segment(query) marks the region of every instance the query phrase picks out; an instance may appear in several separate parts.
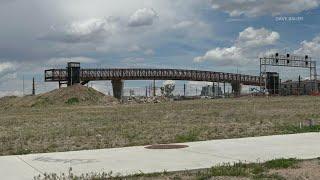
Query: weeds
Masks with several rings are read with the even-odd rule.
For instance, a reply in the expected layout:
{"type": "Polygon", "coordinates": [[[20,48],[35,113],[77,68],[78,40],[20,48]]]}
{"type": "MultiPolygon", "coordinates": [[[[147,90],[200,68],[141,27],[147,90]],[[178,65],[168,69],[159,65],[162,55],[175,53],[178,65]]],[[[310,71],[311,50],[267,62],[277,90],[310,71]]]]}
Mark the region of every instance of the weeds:
{"type": "Polygon", "coordinates": [[[71,105],[78,104],[80,102],[78,98],[72,97],[74,98],[70,98],[64,103],[71,105]]]}
{"type": "Polygon", "coordinates": [[[295,159],[278,159],[260,163],[252,163],[248,164],[244,163],[225,164],[207,169],[199,170],[194,170],[178,172],[168,172],[166,171],[158,173],[154,173],[146,174],[142,172],[124,177],[119,174],[114,174],[113,172],[103,173],[88,173],[77,176],[72,172],[72,168],[70,168],[67,174],[63,174],[59,175],[55,174],[50,174],[40,175],[34,178],[36,180],[51,180],[60,179],[71,180],[75,179],[80,180],[92,180],[115,179],[153,179],[157,178],[170,179],[184,179],[184,177],[188,177],[191,179],[205,180],[214,177],[245,177],[255,179],[270,179],[283,180],[284,178],[277,174],[272,174],[268,173],[269,170],[274,169],[284,169],[288,168],[295,167],[300,160],[295,159]]]}
{"type": "Polygon", "coordinates": [[[292,125],[286,125],[288,126],[284,126],[280,128],[281,130],[282,131],[287,134],[299,133],[316,132],[320,132],[320,125],[308,126],[301,126],[303,127],[292,125]]]}
{"type": "Polygon", "coordinates": [[[291,159],[279,159],[268,161],[265,163],[265,166],[269,169],[279,169],[292,168],[296,166],[299,161],[300,163],[300,161],[294,158],[289,158],[291,159]]]}
{"type": "Polygon", "coordinates": [[[196,130],[192,130],[184,134],[176,135],[175,140],[177,143],[190,142],[199,140],[199,137],[198,139],[200,132],[201,131],[196,130]]]}
{"type": "Polygon", "coordinates": [[[17,152],[16,150],[15,155],[23,155],[32,153],[33,152],[29,149],[25,148],[20,148],[22,149],[17,149],[17,152]]]}
{"type": "Polygon", "coordinates": [[[223,176],[227,176],[242,177],[246,177],[250,175],[250,169],[245,165],[241,163],[236,163],[232,165],[230,164],[225,164],[221,166],[215,166],[204,172],[199,171],[197,174],[197,179],[209,179],[210,177],[223,176]]]}

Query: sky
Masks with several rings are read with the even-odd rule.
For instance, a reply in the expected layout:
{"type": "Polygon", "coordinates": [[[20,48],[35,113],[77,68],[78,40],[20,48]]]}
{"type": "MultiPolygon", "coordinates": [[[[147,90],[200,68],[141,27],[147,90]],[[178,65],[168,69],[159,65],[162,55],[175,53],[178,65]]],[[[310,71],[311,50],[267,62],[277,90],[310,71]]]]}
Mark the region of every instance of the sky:
{"type": "MultiPolygon", "coordinates": [[[[303,55],[307,54],[317,60],[320,56],[320,0],[173,0],[47,0],[0,0],[0,96],[29,94],[31,90],[32,76],[36,79],[38,94],[58,87],[57,83],[44,83],[44,69],[57,68],[64,68],[69,60],[81,62],[81,67],[126,68],[169,68],[194,69],[227,72],[237,72],[245,74],[259,75],[259,57],[277,52],[303,55]]],[[[303,77],[308,76],[305,70],[278,70],[284,79],[294,79],[300,72],[303,77]]],[[[140,89],[150,84],[151,81],[130,81],[125,84],[127,88],[140,89]]],[[[106,93],[112,90],[109,82],[92,82],[90,85],[106,93]]],[[[204,85],[204,82],[178,82],[181,84],[185,83],[192,88],[204,85]]],[[[156,82],[159,87],[164,82],[156,82]]]]}

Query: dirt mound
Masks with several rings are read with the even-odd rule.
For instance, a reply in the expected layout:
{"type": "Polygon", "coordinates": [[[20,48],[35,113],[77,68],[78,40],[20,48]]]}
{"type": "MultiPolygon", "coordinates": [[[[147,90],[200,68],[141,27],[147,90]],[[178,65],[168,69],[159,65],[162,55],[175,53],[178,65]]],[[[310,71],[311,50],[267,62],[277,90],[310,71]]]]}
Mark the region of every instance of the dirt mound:
{"type": "Polygon", "coordinates": [[[66,105],[108,105],[117,104],[118,100],[112,97],[106,95],[94,89],[79,85],[75,85],[65,88],[57,89],[46,93],[34,96],[29,96],[19,97],[11,96],[0,98],[0,107],[38,107],[54,105],[61,105],[59,106],[66,105]]]}

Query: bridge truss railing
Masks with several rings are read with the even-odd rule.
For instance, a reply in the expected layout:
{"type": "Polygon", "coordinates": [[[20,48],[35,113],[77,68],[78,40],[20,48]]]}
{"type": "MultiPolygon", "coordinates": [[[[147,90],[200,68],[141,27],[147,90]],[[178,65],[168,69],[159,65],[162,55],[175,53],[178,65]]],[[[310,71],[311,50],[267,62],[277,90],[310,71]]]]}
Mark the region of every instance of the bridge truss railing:
{"type": "MultiPolygon", "coordinates": [[[[230,83],[235,82],[239,82],[245,85],[263,86],[265,82],[263,77],[239,74],[218,72],[205,71],[191,70],[167,69],[80,69],[80,77],[81,81],[111,80],[117,79],[128,80],[184,80],[197,81],[220,82],[225,82],[230,83]]],[[[45,81],[49,82],[52,81],[67,81],[68,77],[67,69],[51,69],[45,71],[45,81]]]]}

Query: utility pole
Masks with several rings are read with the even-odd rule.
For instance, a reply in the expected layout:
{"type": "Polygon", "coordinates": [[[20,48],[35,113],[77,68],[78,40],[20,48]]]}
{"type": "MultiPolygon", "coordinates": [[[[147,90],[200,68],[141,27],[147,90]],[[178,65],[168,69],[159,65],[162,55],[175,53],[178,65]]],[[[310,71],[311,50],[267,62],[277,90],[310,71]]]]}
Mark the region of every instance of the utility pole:
{"type": "Polygon", "coordinates": [[[218,87],[218,98],[220,95],[220,83],[218,81],[217,85],[218,83],[217,89],[218,87]]]}
{"type": "Polygon", "coordinates": [[[275,76],[273,76],[273,93],[275,96],[276,92],[276,87],[275,76]]]}
{"type": "Polygon", "coordinates": [[[153,96],[156,97],[156,80],[154,80],[153,83],[153,96]]]}
{"type": "Polygon", "coordinates": [[[301,81],[301,76],[299,74],[298,87],[298,95],[300,95],[301,81]]]}
{"type": "Polygon", "coordinates": [[[213,81],[212,88],[212,97],[215,97],[216,94],[215,89],[215,83],[213,81]]]}
{"type": "Polygon", "coordinates": [[[224,93],[224,97],[226,92],[225,86],[226,88],[225,84],[225,80],[224,82],[223,85],[224,93]]]}
{"type": "Polygon", "coordinates": [[[186,84],[184,84],[184,98],[186,95],[186,84]]]}
{"type": "Polygon", "coordinates": [[[35,93],[35,78],[33,77],[32,90],[32,94],[34,97],[35,93]]]}
{"type": "Polygon", "coordinates": [[[148,97],[148,86],[146,86],[145,91],[145,96],[148,97]]]}
{"type": "Polygon", "coordinates": [[[282,95],[283,89],[282,91],[282,86],[281,83],[282,85],[282,80],[280,78],[279,80],[279,95],[282,95]]]}
{"type": "Polygon", "coordinates": [[[24,74],[23,77],[23,97],[25,95],[24,92],[25,88],[24,83],[24,74]]]}

